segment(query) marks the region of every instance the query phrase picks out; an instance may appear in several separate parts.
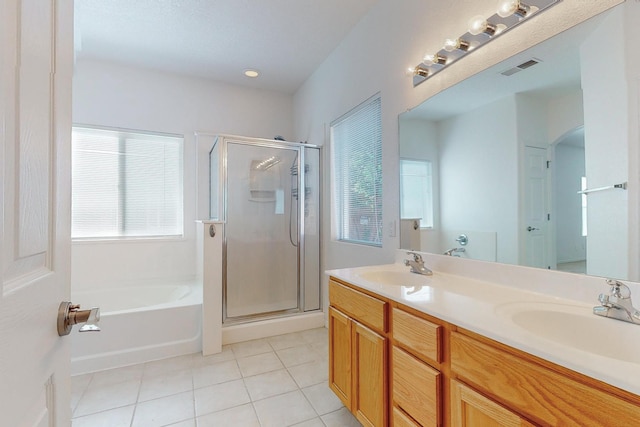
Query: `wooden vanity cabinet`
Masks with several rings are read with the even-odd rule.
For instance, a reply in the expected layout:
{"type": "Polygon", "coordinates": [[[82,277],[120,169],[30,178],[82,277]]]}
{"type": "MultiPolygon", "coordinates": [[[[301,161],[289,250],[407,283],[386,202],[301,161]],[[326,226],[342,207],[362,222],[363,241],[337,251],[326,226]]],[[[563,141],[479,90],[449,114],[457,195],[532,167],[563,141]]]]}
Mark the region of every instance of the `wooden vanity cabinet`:
{"type": "Polygon", "coordinates": [[[388,412],[386,403],[388,399],[388,375],[386,324],[388,303],[331,280],[330,285],[329,330],[329,386],[364,426],[381,427],[388,425],[388,412]]]}
{"type": "Polygon", "coordinates": [[[425,427],[430,426],[477,427],[586,426],[627,426],[640,425],[640,396],[631,393],[448,323],[398,303],[331,278],[329,284],[330,305],[329,312],[329,386],[364,426],[425,427]]]}
{"type": "MultiPolygon", "coordinates": [[[[464,425],[465,416],[458,414],[470,408],[477,409],[481,400],[469,398],[471,389],[475,389],[477,395],[491,396],[491,401],[496,402],[538,425],[569,426],[627,426],[640,424],[640,397],[510,347],[466,331],[465,333],[451,332],[451,373],[453,378],[451,395],[454,426],[464,425]],[[465,382],[469,387],[460,387],[459,382],[465,382]]],[[[522,424],[498,423],[497,425],[530,425],[522,424]]]]}

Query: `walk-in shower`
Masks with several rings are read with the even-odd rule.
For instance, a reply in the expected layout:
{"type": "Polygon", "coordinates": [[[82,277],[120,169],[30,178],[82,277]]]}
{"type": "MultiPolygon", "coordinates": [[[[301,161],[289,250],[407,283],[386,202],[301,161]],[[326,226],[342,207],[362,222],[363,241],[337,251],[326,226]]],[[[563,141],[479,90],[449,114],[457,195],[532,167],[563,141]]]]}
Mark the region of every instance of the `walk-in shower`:
{"type": "Polygon", "coordinates": [[[222,298],[223,324],[231,324],[320,310],[320,148],[309,144],[228,136],[213,136],[198,134],[200,145],[203,138],[211,138],[209,157],[209,218],[224,222],[222,274],[223,293],[222,298]]]}

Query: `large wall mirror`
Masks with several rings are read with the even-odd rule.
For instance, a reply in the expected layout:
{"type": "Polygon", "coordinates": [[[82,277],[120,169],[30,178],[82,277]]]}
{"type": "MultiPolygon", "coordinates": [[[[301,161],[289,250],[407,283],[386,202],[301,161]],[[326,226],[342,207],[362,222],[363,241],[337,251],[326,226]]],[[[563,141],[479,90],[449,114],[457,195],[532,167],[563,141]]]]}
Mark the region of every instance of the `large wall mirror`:
{"type": "Polygon", "coordinates": [[[401,248],[469,258],[632,280],[637,280],[638,260],[631,255],[637,252],[635,209],[637,186],[629,176],[637,177],[637,138],[638,118],[630,81],[640,68],[632,53],[640,40],[633,40],[632,20],[624,15],[638,12],[638,7],[627,2],[589,20],[448,89],[399,117],[400,163],[401,248]]]}

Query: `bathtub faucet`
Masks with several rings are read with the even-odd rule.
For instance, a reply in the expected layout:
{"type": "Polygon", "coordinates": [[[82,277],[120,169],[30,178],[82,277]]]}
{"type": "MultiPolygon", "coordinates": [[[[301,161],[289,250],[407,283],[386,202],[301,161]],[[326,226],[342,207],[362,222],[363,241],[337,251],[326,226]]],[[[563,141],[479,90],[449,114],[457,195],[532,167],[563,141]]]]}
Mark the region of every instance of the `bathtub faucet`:
{"type": "Polygon", "coordinates": [[[453,255],[453,253],[465,252],[467,250],[464,248],[460,248],[457,247],[453,248],[444,252],[444,255],[450,256],[454,256],[459,257],[459,255],[453,255]]]}
{"type": "Polygon", "coordinates": [[[57,326],[59,336],[67,335],[71,332],[73,325],[80,324],[84,324],[80,327],[79,332],[97,332],[101,330],[97,325],[100,319],[100,310],[98,307],[94,307],[89,310],[80,310],[80,304],[73,304],[67,301],[63,301],[59,307],[57,326]]]}

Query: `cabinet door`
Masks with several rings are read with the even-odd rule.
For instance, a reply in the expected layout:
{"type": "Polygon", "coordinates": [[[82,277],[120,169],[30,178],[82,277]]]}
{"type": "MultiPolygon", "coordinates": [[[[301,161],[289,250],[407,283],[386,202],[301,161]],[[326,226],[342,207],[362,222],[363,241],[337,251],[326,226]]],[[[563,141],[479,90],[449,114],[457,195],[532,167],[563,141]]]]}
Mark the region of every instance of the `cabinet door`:
{"type": "Polygon", "coordinates": [[[331,307],[329,307],[329,381],[330,387],[348,409],[352,409],[352,372],[351,368],[352,362],[352,322],[347,316],[331,307]]]}
{"type": "Polygon", "coordinates": [[[352,333],[353,345],[353,390],[354,394],[352,411],[358,420],[365,426],[387,426],[387,388],[386,374],[387,367],[386,339],[357,322],[353,321],[352,333]]]}
{"type": "Polygon", "coordinates": [[[533,427],[533,425],[516,414],[497,404],[486,397],[464,385],[452,379],[451,384],[451,407],[452,425],[455,427],[473,427],[477,426],[490,427],[533,427]]]}

